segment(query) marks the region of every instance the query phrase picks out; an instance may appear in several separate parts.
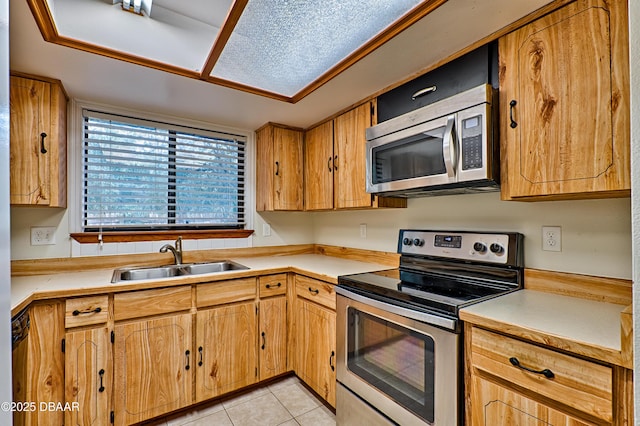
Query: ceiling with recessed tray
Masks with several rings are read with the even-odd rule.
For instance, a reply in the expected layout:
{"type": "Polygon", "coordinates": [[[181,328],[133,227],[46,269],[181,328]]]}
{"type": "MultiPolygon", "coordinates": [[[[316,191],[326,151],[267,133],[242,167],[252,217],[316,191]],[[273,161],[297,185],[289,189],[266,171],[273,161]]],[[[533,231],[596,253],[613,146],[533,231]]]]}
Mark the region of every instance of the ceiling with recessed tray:
{"type": "Polygon", "coordinates": [[[549,0],[518,1],[448,0],[356,0],[348,2],[344,0],[154,0],[150,12],[141,15],[123,10],[122,4],[111,0],[16,0],[11,3],[10,33],[11,69],[60,79],[71,96],[160,113],[165,113],[251,129],[269,120],[306,127],[397,82],[422,71],[478,41],[487,38],[518,19],[547,4],[549,0]]]}

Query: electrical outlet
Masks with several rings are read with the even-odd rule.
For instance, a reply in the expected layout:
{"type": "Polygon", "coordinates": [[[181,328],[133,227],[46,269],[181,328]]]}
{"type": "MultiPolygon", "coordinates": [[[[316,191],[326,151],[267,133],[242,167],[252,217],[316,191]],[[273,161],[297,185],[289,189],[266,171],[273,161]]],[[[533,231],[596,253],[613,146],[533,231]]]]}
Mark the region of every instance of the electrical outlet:
{"type": "Polygon", "coordinates": [[[31,246],[42,245],[53,245],[56,243],[55,239],[55,235],[56,227],[30,227],[31,235],[31,246]]]}
{"type": "Polygon", "coordinates": [[[263,226],[263,230],[262,235],[265,237],[271,236],[271,228],[270,224],[266,223],[264,223],[263,226]]]}
{"type": "Polygon", "coordinates": [[[552,251],[561,252],[561,226],[542,226],[542,250],[547,251],[552,251]]]}
{"type": "Polygon", "coordinates": [[[366,239],[367,235],[367,225],[365,224],[360,224],[360,238],[366,239]]]}

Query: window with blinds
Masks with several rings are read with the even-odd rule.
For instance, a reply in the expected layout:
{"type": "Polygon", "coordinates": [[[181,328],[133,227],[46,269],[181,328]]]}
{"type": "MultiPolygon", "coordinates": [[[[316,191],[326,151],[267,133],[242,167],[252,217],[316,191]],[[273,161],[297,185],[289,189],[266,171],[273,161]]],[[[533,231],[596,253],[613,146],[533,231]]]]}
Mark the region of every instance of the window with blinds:
{"type": "Polygon", "coordinates": [[[246,138],[242,136],[184,127],[99,112],[85,109],[83,113],[83,232],[95,231],[211,229],[239,229],[245,226],[245,152],[246,138]]]}

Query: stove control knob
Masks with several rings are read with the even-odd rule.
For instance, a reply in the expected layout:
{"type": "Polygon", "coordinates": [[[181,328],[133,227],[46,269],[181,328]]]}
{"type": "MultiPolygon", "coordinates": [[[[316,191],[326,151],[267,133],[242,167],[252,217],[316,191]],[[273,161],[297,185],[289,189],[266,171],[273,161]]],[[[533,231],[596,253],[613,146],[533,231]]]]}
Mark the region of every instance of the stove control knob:
{"type": "Polygon", "coordinates": [[[504,252],[504,247],[497,243],[492,243],[490,246],[490,251],[495,254],[498,255],[502,255],[504,252]]]}
{"type": "Polygon", "coordinates": [[[476,252],[481,253],[485,253],[487,250],[487,248],[485,244],[480,242],[476,242],[475,244],[474,242],[473,248],[476,252]]]}
{"type": "Polygon", "coordinates": [[[420,247],[424,245],[424,240],[417,238],[416,237],[413,241],[413,244],[418,247],[420,247]]]}
{"type": "Polygon", "coordinates": [[[403,245],[409,246],[413,244],[412,243],[413,241],[409,238],[405,237],[403,240],[403,245]]]}

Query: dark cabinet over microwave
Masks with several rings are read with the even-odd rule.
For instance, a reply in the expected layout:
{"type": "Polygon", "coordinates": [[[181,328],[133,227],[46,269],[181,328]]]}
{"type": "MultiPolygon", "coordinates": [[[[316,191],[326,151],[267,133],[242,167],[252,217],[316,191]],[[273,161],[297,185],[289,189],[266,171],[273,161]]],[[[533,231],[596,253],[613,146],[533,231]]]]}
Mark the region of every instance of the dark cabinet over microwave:
{"type": "Polygon", "coordinates": [[[454,60],[419,77],[378,96],[377,121],[380,123],[403,114],[483,84],[489,84],[498,89],[498,54],[496,41],[482,46],[454,60]]]}

